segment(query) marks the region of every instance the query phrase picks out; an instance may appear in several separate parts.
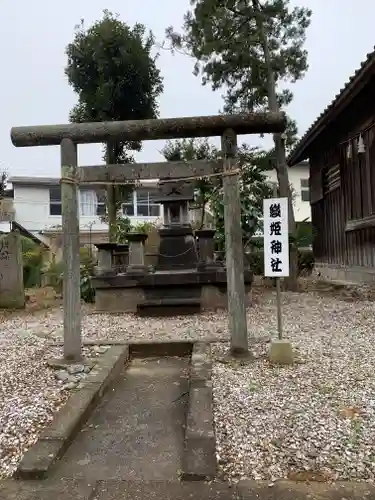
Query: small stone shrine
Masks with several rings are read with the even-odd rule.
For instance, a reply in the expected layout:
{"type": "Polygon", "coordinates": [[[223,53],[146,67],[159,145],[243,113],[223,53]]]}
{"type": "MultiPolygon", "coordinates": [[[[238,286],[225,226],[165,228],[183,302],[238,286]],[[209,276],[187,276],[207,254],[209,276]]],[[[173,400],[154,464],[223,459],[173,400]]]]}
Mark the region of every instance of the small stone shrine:
{"type": "MultiPolygon", "coordinates": [[[[164,226],[160,229],[160,244],[156,266],[146,266],[145,261],[145,242],[148,236],[143,233],[128,233],[129,256],[125,272],[118,272],[113,265],[113,254],[119,244],[98,244],[98,269],[93,281],[96,292],[96,310],[106,312],[129,312],[149,314],[179,314],[227,307],[227,280],[225,264],[214,262],[214,243],[215,229],[202,229],[194,232],[189,219],[189,205],[194,199],[194,189],[192,183],[182,182],[165,182],[161,180],[159,184],[159,193],[153,201],[161,204],[163,209],[164,226]]],[[[252,280],[252,271],[244,270],[246,297],[250,300],[250,291],[252,280]]]]}

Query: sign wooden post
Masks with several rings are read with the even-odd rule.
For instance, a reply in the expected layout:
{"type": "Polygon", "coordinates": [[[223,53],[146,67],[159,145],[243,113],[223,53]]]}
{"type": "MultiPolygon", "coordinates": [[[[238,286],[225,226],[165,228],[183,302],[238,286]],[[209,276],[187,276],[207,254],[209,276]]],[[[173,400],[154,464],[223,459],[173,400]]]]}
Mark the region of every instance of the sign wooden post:
{"type": "Polygon", "coordinates": [[[282,340],[282,323],[281,300],[280,277],[289,277],[289,245],[288,222],[288,198],[275,198],[269,199],[264,199],[263,205],[264,209],[264,275],[267,277],[272,277],[276,279],[277,311],[277,326],[279,339],[282,340]]]}

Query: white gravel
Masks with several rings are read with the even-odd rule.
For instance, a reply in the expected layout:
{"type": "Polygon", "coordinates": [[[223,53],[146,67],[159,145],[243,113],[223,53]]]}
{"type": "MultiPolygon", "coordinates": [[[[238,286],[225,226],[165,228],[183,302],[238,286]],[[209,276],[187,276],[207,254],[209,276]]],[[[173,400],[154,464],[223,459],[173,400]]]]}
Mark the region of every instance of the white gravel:
{"type": "MultiPolygon", "coordinates": [[[[289,368],[271,368],[266,359],[267,345],[255,345],[256,360],[243,366],[221,363],[221,355],[229,348],[226,343],[213,345],[214,366],[213,373],[216,430],[221,473],[231,479],[247,478],[273,480],[302,472],[314,473],[329,479],[375,479],[375,376],[373,366],[375,355],[375,302],[344,302],[328,296],[323,298],[311,293],[298,294],[284,293],[284,328],[302,363],[289,368]]],[[[48,346],[49,341],[62,339],[62,311],[58,308],[35,313],[0,319],[0,478],[8,476],[13,472],[24,452],[36,439],[41,428],[52,419],[54,411],[64,402],[67,394],[44,363],[48,358],[59,356],[58,348],[48,346]]],[[[85,314],[82,321],[84,340],[133,340],[226,338],[228,334],[226,312],[190,317],[140,319],[132,315],[85,314]]],[[[276,333],[274,298],[268,290],[248,312],[249,332],[261,337],[276,333]]]]}
{"type": "MultiPolygon", "coordinates": [[[[226,313],[206,313],[200,315],[176,317],[172,318],[146,318],[138,317],[132,314],[83,314],[82,321],[82,336],[84,340],[91,340],[95,341],[108,339],[113,340],[135,340],[180,339],[228,338],[228,331],[226,313]]],[[[55,309],[36,313],[28,318],[28,328],[34,331],[41,337],[47,337],[51,340],[63,340],[63,314],[62,309],[55,309]]],[[[24,325],[25,319],[19,324],[24,325]]],[[[92,308],[82,308],[88,311],[92,308]]]]}
{"type": "MultiPolygon", "coordinates": [[[[52,311],[48,313],[29,315],[22,313],[17,317],[0,318],[0,479],[11,476],[16,469],[23,455],[37,439],[42,429],[51,421],[56,410],[62,406],[68,397],[67,385],[55,377],[56,372],[47,366],[46,361],[52,358],[58,358],[62,356],[62,348],[48,346],[48,319],[53,319],[58,312],[52,311]]],[[[95,356],[94,348],[85,348],[84,356],[95,356]]]]}
{"type": "Polygon", "coordinates": [[[44,364],[46,356],[55,354],[56,349],[46,349],[44,340],[25,334],[25,326],[20,332],[13,328],[7,322],[0,325],[0,396],[0,478],[11,476],[23,454],[35,441],[42,427],[51,420],[54,412],[64,401],[66,396],[55,379],[52,370],[47,369],[44,364]]]}
{"type": "MultiPolygon", "coordinates": [[[[375,481],[375,302],[343,302],[327,296],[323,298],[313,294],[299,294],[285,293],[283,312],[285,336],[291,340],[299,362],[291,367],[271,367],[267,359],[268,345],[256,346],[253,350],[256,360],[241,366],[237,363],[225,363],[223,355],[227,346],[216,344],[213,348],[214,365],[213,372],[217,450],[222,475],[228,479],[259,479],[273,481],[281,478],[331,480],[360,480],[375,481]]],[[[275,335],[275,296],[268,294],[249,311],[251,328],[254,335],[263,335],[271,330],[275,335]]]]}

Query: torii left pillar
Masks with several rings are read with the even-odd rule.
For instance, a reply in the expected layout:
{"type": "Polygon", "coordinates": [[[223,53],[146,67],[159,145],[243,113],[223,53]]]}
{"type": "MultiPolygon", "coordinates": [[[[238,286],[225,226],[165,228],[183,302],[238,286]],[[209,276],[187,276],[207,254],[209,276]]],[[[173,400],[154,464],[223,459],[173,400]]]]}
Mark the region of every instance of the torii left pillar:
{"type": "Polygon", "coordinates": [[[80,295],[80,253],[79,230],[78,195],[78,170],[77,146],[71,139],[65,138],[61,141],[61,190],[62,212],[63,250],[63,259],[64,271],[63,278],[64,344],[64,357],[66,361],[78,361],[82,359],[81,318],[80,295]]]}

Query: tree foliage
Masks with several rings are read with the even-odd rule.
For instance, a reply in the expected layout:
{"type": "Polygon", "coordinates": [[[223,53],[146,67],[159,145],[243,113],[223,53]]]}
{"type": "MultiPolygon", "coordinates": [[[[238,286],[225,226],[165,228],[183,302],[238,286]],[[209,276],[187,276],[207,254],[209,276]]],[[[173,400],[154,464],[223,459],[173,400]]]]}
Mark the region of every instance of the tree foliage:
{"type": "MultiPolygon", "coordinates": [[[[263,166],[268,164],[265,160],[267,153],[257,148],[243,144],[238,150],[238,166],[240,175],[241,221],[245,246],[251,244],[252,238],[256,232],[261,227],[263,210],[263,198],[270,196],[270,187],[267,182],[263,166]]],[[[207,208],[213,215],[215,220],[216,240],[219,248],[223,249],[225,244],[224,227],[223,185],[222,177],[216,178],[206,178],[198,179],[195,184],[197,201],[202,211],[201,227],[204,223],[204,215],[207,208]]],[[[167,161],[177,161],[182,160],[186,161],[206,159],[210,160],[222,158],[221,151],[206,139],[183,139],[185,140],[168,141],[162,152],[167,161]]]]}
{"type": "Polygon", "coordinates": [[[8,175],[6,171],[0,171],[0,200],[4,198],[6,193],[7,187],[7,183],[8,175]]]}
{"type": "MultiPolygon", "coordinates": [[[[158,98],[163,89],[160,71],[156,65],[156,57],[151,54],[155,39],[151,31],[146,35],[146,27],[138,23],[132,28],[106,9],[102,18],[87,29],[83,21],[77,26],[73,42],[66,47],[68,62],[65,71],[69,83],[78,96],[78,102],[71,111],[70,118],[72,122],[127,120],[154,118],[158,116],[158,98]]],[[[138,142],[118,143],[116,154],[119,162],[127,162],[128,158],[125,153],[126,149],[140,150],[141,146],[138,142]]]]}
{"type": "MultiPolygon", "coordinates": [[[[201,75],[203,85],[210,84],[214,90],[224,87],[226,90],[224,111],[228,112],[241,111],[252,111],[268,108],[267,67],[256,21],[256,13],[252,0],[191,0],[192,9],[184,15],[183,33],[179,34],[170,26],[166,32],[173,48],[185,50],[196,59],[194,71],[196,75],[201,75]]],[[[291,91],[285,87],[286,82],[294,82],[303,77],[308,67],[307,60],[307,53],[304,47],[306,30],[310,24],[311,10],[303,7],[291,8],[289,0],[263,0],[261,4],[261,16],[270,51],[272,68],[274,73],[278,91],[277,95],[280,107],[290,104],[292,97],[291,91]]]]}
{"type": "MultiPolygon", "coordinates": [[[[70,112],[70,121],[77,122],[115,121],[156,118],[158,114],[158,98],[163,89],[161,73],[156,64],[157,56],[152,55],[154,40],[152,32],[147,33],[144,25],[137,23],[132,28],[106,9],[102,18],[86,29],[83,21],[77,26],[73,42],[66,47],[68,62],[65,71],[69,83],[78,96],[78,102],[70,112]]],[[[141,143],[136,141],[131,142],[123,141],[118,142],[112,141],[105,145],[105,158],[108,164],[134,162],[132,151],[141,151],[141,143]]],[[[117,211],[122,200],[133,190],[132,185],[126,186],[112,186],[107,189],[107,208],[111,241],[116,239],[115,227],[117,211]]]]}

